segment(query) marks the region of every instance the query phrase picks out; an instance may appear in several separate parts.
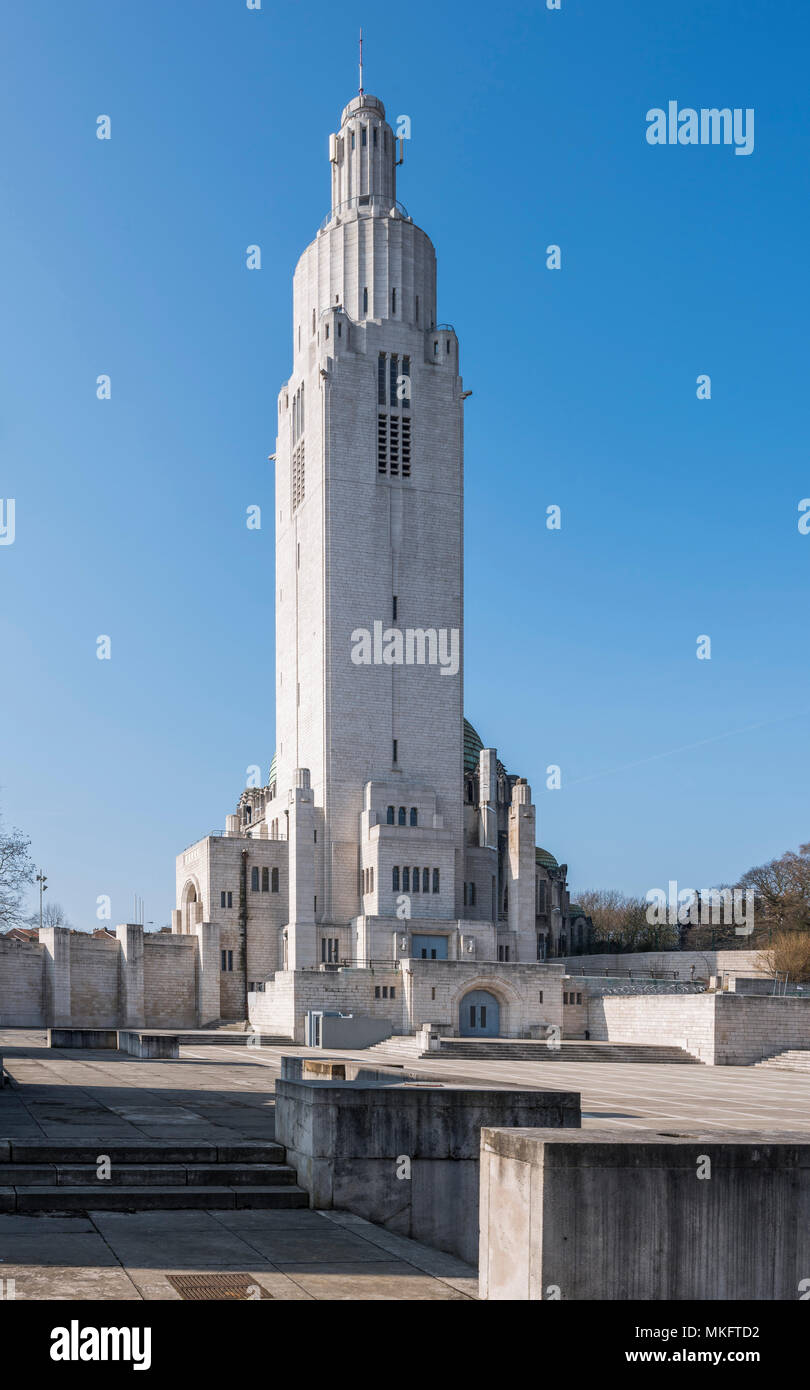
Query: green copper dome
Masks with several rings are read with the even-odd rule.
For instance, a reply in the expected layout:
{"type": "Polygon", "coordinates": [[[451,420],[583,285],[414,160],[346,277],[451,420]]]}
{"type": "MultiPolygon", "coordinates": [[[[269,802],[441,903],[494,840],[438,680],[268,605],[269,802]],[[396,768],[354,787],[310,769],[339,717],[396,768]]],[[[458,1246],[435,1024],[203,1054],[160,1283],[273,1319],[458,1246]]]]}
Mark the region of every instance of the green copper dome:
{"type": "Polygon", "coordinates": [[[268,786],[274,784],[276,781],[276,776],[277,756],[275,752],[270,765],[268,776],[268,786]]]}
{"type": "Polygon", "coordinates": [[[478,771],[479,752],[484,748],[483,742],[477,732],[465,717],[463,729],[464,759],[464,773],[472,774],[478,771]]]}
{"type": "Polygon", "coordinates": [[[555,868],[559,867],[558,862],[554,856],[544,849],[536,846],[535,858],[537,863],[549,868],[555,868]]]}

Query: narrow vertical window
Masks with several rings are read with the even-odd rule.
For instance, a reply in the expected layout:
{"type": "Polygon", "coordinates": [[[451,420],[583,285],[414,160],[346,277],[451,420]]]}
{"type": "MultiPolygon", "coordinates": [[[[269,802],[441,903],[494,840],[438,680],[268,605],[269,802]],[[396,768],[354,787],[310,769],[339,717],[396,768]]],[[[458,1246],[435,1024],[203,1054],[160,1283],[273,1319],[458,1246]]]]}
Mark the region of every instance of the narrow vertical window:
{"type": "Polygon", "coordinates": [[[367,143],[367,130],[364,125],[361,129],[361,143],[364,148],[367,143]]]}
{"type": "Polygon", "coordinates": [[[386,399],[386,354],[381,352],[378,357],[378,405],[385,406],[387,402],[386,399]]]}
{"type": "Polygon", "coordinates": [[[262,870],[262,882],[261,891],[264,893],[269,891],[270,887],[270,870],[266,865],[262,870]]]}
{"type": "Polygon", "coordinates": [[[422,891],[426,894],[429,890],[430,873],[428,868],[424,868],[422,875],[422,891]]]}
{"type": "Polygon", "coordinates": [[[395,765],[398,761],[398,740],[394,738],[393,743],[393,761],[395,765]]]}
{"type": "Polygon", "coordinates": [[[355,132],[356,131],[352,130],[351,135],[351,149],[353,150],[355,149],[356,139],[355,132]]]}
{"type": "Polygon", "coordinates": [[[397,389],[398,365],[399,360],[397,355],[392,354],[389,360],[389,399],[391,406],[395,408],[398,404],[397,389]]]}
{"type": "Polygon", "coordinates": [[[313,307],[312,314],[312,333],[315,334],[316,324],[316,313],[313,307]]]}
{"type": "Polygon", "coordinates": [[[415,299],[415,321],[418,326],[419,320],[419,296],[417,295],[415,299]]]}
{"type": "Polygon", "coordinates": [[[406,825],[406,807],[400,807],[398,813],[398,823],[401,827],[406,825]]]}
{"type": "Polygon", "coordinates": [[[259,892],[259,869],[255,865],[251,870],[251,892],[259,892]]]}
{"type": "Polygon", "coordinates": [[[373,128],[373,143],[374,147],[377,147],[378,141],[378,129],[375,125],[373,128]]]}
{"type": "Polygon", "coordinates": [[[393,825],[395,822],[395,813],[393,805],[389,805],[387,809],[387,824],[393,825]]]}
{"type": "Polygon", "coordinates": [[[398,600],[396,594],[392,598],[392,620],[395,621],[397,620],[398,612],[398,600]]]}
{"type": "Polygon", "coordinates": [[[413,886],[412,891],[417,894],[420,890],[419,886],[420,884],[420,875],[418,867],[414,867],[413,872],[412,884],[413,886]]]}
{"type": "Polygon", "coordinates": [[[402,887],[404,892],[410,892],[410,871],[408,866],[404,866],[402,872],[402,887]]]}
{"type": "Polygon", "coordinates": [[[411,807],[410,812],[409,821],[411,826],[413,827],[417,826],[418,820],[418,812],[416,807],[411,807]]]}
{"type": "Polygon", "coordinates": [[[392,288],[392,314],[396,316],[397,302],[397,292],[396,288],[392,288]]]}
{"type": "Polygon", "coordinates": [[[399,866],[393,866],[392,873],[392,890],[395,892],[399,892],[400,884],[400,873],[399,866]]]}
{"type": "Polygon", "coordinates": [[[279,892],[279,868],[273,867],[271,874],[271,891],[275,893],[279,892]]]}
{"type": "Polygon", "coordinates": [[[440,892],[440,873],[439,868],[433,868],[433,875],[432,890],[434,894],[440,892]]]}
{"type": "Polygon", "coordinates": [[[364,316],[368,311],[368,291],[367,287],[364,287],[363,292],[363,310],[364,316]]]}

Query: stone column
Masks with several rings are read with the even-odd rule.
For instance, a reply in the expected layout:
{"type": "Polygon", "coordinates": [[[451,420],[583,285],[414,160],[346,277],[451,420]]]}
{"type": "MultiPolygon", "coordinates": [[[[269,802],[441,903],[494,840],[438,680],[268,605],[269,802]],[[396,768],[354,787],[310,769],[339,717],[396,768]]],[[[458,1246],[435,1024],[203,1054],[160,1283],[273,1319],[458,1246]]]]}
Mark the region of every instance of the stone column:
{"type": "Polygon", "coordinates": [[[45,977],[45,1024],[50,1027],[70,1027],[72,1022],[71,1006],[70,955],[70,930],[62,928],[43,928],[40,933],[40,944],[44,947],[45,977]]]}
{"type": "Polygon", "coordinates": [[[535,851],[536,817],[535,808],[531,801],[531,789],[525,779],[518,779],[514,785],[509,813],[508,850],[509,899],[508,908],[509,929],[516,935],[518,961],[525,962],[536,961],[535,916],[535,851]]]}
{"type": "Polygon", "coordinates": [[[144,993],[144,930],[141,924],[121,924],[116,926],[116,935],[119,946],[119,1011],[119,1027],[136,1029],[145,1027],[144,993]]]}
{"type": "Polygon", "coordinates": [[[218,923],[204,922],[194,926],[192,930],[197,939],[196,1006],[198,1028],[217,1021],[221,1015],[220,992],[221,965],[220,956],[220,932],[218,923]]]}
{"type": "Polygon", "coordinates": [[[289,793],[288,823],[289,847],[289,912],[288,935],[288,969],[293,970],[316,965],[315,886],[315,815],[309,768],[296,768],[294,774],[294,784],[289,793]]]}

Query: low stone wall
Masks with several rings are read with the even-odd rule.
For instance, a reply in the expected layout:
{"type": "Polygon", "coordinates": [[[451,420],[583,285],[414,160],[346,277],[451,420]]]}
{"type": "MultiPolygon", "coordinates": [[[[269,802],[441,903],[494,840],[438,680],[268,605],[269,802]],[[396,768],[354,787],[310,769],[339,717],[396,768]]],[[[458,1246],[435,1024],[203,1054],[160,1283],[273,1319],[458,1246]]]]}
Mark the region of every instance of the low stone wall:
{"type": "Polygon", "coordinates": [[[592,1040],[635,1043],[659,1043],[683,1047],[708,1065],[750,1065],[789,1048],[810,1048],[810,999],[761,997],[730,993],[707,993],[697,995],[669,995],[600,996],[588,1000],[589,1033],[592,1040]]]}
{"type": "Polygon", "coordinates": [[[683,981],[691,979],[694,966],[694,978],[708,979],[720,973],[758,975],[762,976],[768,974],[763,951],[742,949],[731,951],[727,950],[639,952],[594,954],[565,957],[566,968],[575,971],[593,969],[610,972],[636,970],[675,971],[683,981]]]}
{"type": "Polygon", "coordinates": [[[469,1088],[419,1082],[398,1084],[280,1079],[276,1084],[276,1140],[286,1147],[287,1162],[295,1166],[298,1183],[308,1191],[313,1208],[338,1208],[352,1212],[396,1232],[475,1263],[478,1251],[478,1194],[481,1128],[490,1124],[578,1127],[581,1122],[579,1095],[573,1092],[469,1088]]]}
{"type": "Polygon", "coordinates": [[[731,1142],[706,1133],[680,1137],[629,1131],[576,1131],[486,1128],[482,1134],[480,1198],[480,1294],[485,1300],[724,1300],[797,1301],[810,1268],[810,1145],[807,1134],[736,1134],[731,1142]]]}

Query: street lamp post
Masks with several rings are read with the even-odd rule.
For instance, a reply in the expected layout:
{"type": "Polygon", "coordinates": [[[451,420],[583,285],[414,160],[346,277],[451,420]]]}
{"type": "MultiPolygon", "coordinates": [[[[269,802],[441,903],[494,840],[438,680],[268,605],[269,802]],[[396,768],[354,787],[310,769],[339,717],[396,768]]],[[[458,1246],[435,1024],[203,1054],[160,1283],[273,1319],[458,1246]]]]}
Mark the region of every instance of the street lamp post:
{"type": "Polygon", "coordinates": [[[47,888],[47,878],[41,870],[36,876],[36,880],[39,884],[40,888],[40,932],[42,931],[43,923],[43,895],[47,888]]]}

